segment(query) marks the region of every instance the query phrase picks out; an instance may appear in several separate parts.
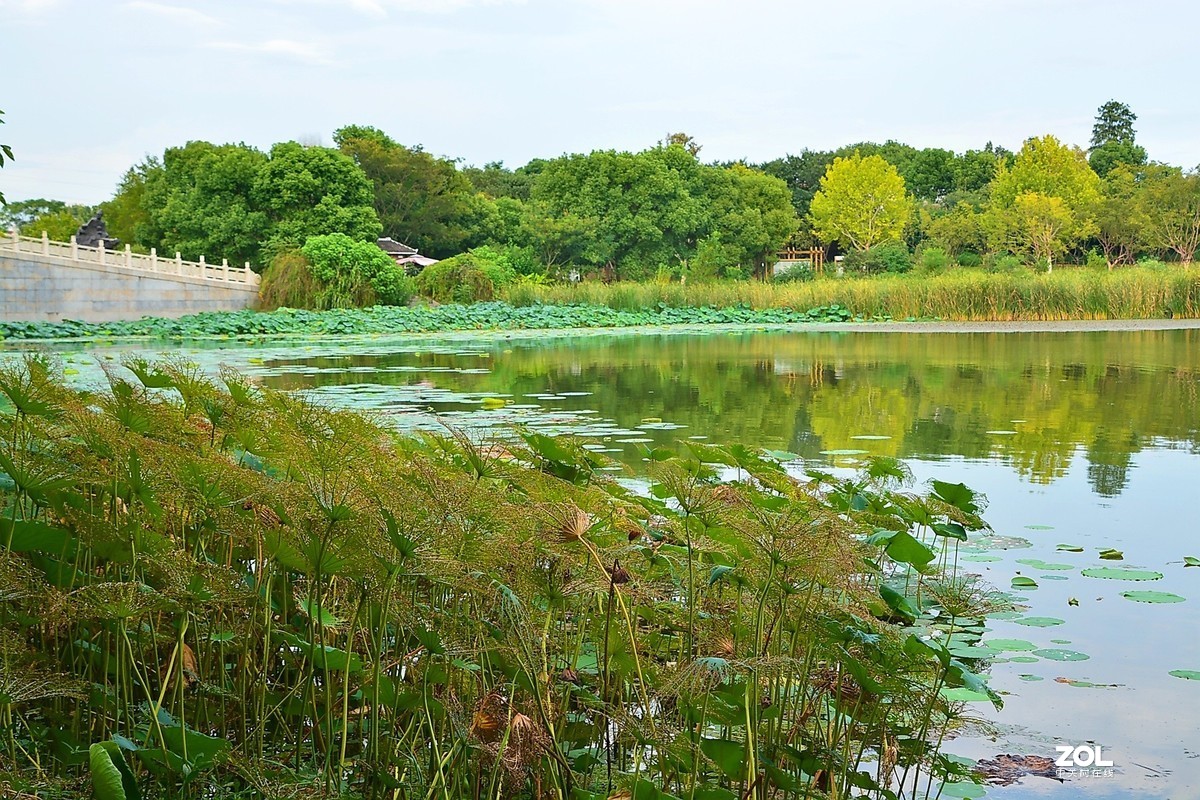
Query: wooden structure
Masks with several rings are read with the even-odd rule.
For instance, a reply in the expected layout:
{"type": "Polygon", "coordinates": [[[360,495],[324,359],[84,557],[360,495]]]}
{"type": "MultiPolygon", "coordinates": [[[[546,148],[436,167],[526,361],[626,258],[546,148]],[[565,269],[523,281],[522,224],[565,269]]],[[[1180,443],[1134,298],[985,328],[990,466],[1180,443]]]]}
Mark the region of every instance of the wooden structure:
{"type": "Polygon", "coordinates": [[[777,252],[777,262],[809,262],[814,274],[823,274],[825,259],[825,252],[824,248],[802,249],[789,246],[777,252]]]}

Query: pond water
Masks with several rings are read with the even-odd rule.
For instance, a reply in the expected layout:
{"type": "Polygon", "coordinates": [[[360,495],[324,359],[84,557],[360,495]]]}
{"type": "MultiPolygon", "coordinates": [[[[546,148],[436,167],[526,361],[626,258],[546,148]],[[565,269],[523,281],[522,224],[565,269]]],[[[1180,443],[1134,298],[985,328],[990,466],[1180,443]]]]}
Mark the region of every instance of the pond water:
{"type": "MultiPolygon", "coordinates": [[[[324,402],[376,412],[403,429],[455,426],[477,436],[506,435],[515,423],[551,433],[576,433],[595,438],[612,456],[638,469],[639,445],[674,446],[689,439],[751,445],[792,454],[792,467],[851,470],[864,454],[904,457],[920,483],[934,477],[965,483],[988,494],[991,535],[962,563],[1000,589],[1009,590],[1014,577],[1031,578],[1038,587],[1021,590],[1025,620],[993,619],[986,639],[1014,640],[991,667],[991,685],[1006,697],[1003,712],[977,702],[969,710],[988,726],[969,727],[947,747],[957,755],[984,759],[1007,753],[1056,757],[1055,745],[1097,744],[1114,764],[1113,775],[1059,782],[1031,776],[1018,785],[987,790],[988,797],[1200,798],[1200,681],[1169,673],[1200,670],[1200,566],[1187,567],[1185,557],[1200,557],[1195,497],[1200,480],[1200,330],[1049,333],[832,333],[733,329],[655,330],[575,335],[546,333],[182,347],[187,357],[209,368],[227,362],[272,387],[303,392],[324,402]],[[1120,560],[1100,558],[1104,549],[1120,550],[1120,560]],[[1021,624],[1042,617],[1045,626],[1021,624]]],[[[101,376],[96,364],[147,345],[64,347],[73,381],[92,382],[101,376]]]]}

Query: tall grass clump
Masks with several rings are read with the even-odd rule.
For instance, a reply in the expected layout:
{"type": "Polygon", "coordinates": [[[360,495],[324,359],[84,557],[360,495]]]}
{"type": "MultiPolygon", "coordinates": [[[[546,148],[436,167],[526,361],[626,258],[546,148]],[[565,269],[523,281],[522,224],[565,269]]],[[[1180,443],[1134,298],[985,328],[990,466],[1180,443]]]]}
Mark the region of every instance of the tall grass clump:
{"type": "Polygon", "coordinates": [[[841,305],[863,318],[974,320],[983,321],[1100,319],[1129,319],[1200,316],[1200,269],[1169,265],[1145,265],[1113,271],[1063,267],[1048,274],[1019,269],[991,272],[980,269],[948,269],[944,271],[852,277],[828,277],[775,284],[756,282],[730,281],[691,285],[644,283],[589,284],[522,287],[519,297],[501,293],[500,298],[523,306],[538,303],[566,304],[587,303],[621,309],[654,308],[659,306],[728,308],[745,306],[754,309],[784,308],[803,309],[841,305]]]}
{"type": "Polygon", "coordinates": [[[976,666],[939,643],[978,640],[990,596],[953,572],[958,542],[982,527],[980,498],[961,484],[934,483],[930,494],[899,493],[903,466],[878,459],[859,478],[795,477],[761,452],[694,444],[682,453],[652,451],[649,492],[636,495],[598,469],[608,464],[574,441],[532,433],[484,445],[456,436],[400,437],[368,417],[258,388],[232,371],[211,380],[186,362],[113,366],[102,393],[69,390],[54,364],[31,358],[0,369],[0,787],[21,797],[96,797],[253,798],[759,798],[933,796],[964,769],[939,751],[966,695],[999,703],[976,666]]]}

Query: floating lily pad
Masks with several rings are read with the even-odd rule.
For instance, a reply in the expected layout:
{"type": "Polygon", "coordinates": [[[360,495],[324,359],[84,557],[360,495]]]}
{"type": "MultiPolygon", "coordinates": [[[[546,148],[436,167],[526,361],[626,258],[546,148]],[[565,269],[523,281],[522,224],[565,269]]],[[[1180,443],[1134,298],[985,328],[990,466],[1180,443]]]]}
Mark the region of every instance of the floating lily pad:
{"type": "Polygon", "coordinates": [[[1045,679],[1041,676],[1030,674],[1019,674],[1019,679],[1024,681],[1031,682],[1041,681],[1045,679]]]}
{"type": "Polygon", "coordinates": [[[1184,597],[1168,592],[1144,590],[1130,591],[1122,592],[1122,596],[1133,601],[1147,603],[1178,603],[1186,601],[1184,597]]]}
{"type": "Polygon", "coordinates": [[[1011,620],[1016,619],[1022,616],[1022,612],[1014,611],[999,611],[986,614],[987,618],[997,620],[1011,620]]]}
{"type": "Polygon", "coordinates": [[[831,449],[819,451],[822,455],[835,456],[849,456],[866,454],[869,451],[858,449],[831,449]]]}
{"type": "Polygon", "coordinates": [[[1084,548],[1078,545],[1066,544],[1059,544],[1055,549],[1062,552],[1084,552],[1084,548]]]}
{"type": "Polygon", "coordinates": [[[1034,654],[1041,657],[1049,660],[1067,662],[1072,662],[1088,660],[1090,658],[1087,654],[1072,650],[1052,648],[1034,650],[1034,654]]]}
{"type": "Polygon", "coordinates": [[[1026,640],[1016,639],[989,639],[986,643],[987,647],[1000,651],[1034,651],[1038,646],[1026,640]]]}
{"type": "Polygon", "coordinates": [[[1194,670],[1184,670],[1173,670],[1168,673],[1171,676],[1187,680],[1200,681],[1200,671],[1194,670]]]}
{"type": "Polygon", "coordinates": [[[1059,581],[1063,581],[1068,580],[1068,577],[1063,575],[1057,574],[1052,575],[1043,575],[1039,576],[1044,580],[1059,581]]]}
{"type": "Polygon", "coordinates": [[[1034,558],[1028,558],[1026,559],[1018,559],[1017,563],[1028,565],[1040,570],[1059,571],[1070,570],[1074,568],[1073,565],[1049,562],[1034,558]]]}
{"type": "Polygon", "coordinates": [[[940,797],[947,798],[958,798],[971,799],[984,797],[987,793],[986,787],[978,784],[967,782],[955,782],[943,784],[940,790],[940,797]]]}
{"type": "Polygon", "coordinates": [[[1070,644],[1072,640],[1058,639],[1051,639],[1051,642],[1055,644],[1070,644]]]}
{"type": "Polygon", "coordinates": [[[1001,557],[993,554],[985,553],[978,553],[962,556],[960,560],[971,562],[993,562],[1002,561],[1001,557]]]}
{"type": "Polygon", "coordinates": [[[1109,560],[1123,560],[1123,552],[1112,548],[1100,549],[1099,556],[1100,559],[1109,560]]]}
{"type": "Polygon", "coordinates": [[[484,397],[481,402],[482,408],[487,409],[497,409],[502,408],[506,405],[506,401],[502,398],[494,397],[484,397]]]}
{"type": "Polygon", "coordinates": [[[990,702],[991,698],[987,694],[969,689],[965,687],[941,688],[941,694],[948,700],[956,702],[990,702]]]}
{"type": "Polygon", "coordinates": [[[1009,662],[1016,663],[1035,663],[1039,660],[1035,657],[1031,656],[1013,656],[1009,658],[1009,662]]]}
{"type": "Polygon", "coordinates": [[[1011,581],[1011,585],[1015,588],[1030,588],[1035,589],[1039,586],[1036,581],[1026,576],[1014,576],[1011,581]]]}
{"type": "Polygon", "coordinates": [[[1149,581],[1163,578],[1163,574],[1155,571],[1124,568],[1102,567],[1081,569],[1081,574],[1089,577],[1105,579],[1140,581],[1149,581]]]}
{"type": "Polygon", "coordinates": [[[1023,527],[1030,530],[1053,530],[1054,526],[1042,524],[1028,524],[1023,527]]]}
{"type": "Polygon", "coordinates": [[[1183,560],[1185,567],[1200,567],[1200,558],[1192,556],[1185,556],[1183,560]]]}
{"type": "Polygon", "coordinates": [[[993,658],[999,655],[1003,651],[989,646],[958,646],[949,648],[949,652],[956,657],[980,660],[993,658]]]}
{"type": "Polygon", "coordinates": [[[1014,620],[1015,624],[1034,627],[1050,627],[1065,624],[1065,620],[1057,618],[1040,616],[1032,616],[1014,620]]]}

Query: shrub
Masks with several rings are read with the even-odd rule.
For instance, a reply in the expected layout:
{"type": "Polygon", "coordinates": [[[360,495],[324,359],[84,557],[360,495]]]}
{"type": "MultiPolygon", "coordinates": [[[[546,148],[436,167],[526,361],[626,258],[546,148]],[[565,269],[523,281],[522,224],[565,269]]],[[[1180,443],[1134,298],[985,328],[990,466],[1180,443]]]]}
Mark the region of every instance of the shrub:
{"type": "Polygon", "coordinates": [[[378,304],[385,305],[404,305],[412,295],[412,283],[396,263],[374,243],[357,240],[340,233],[309,237],[300,252],[307,259],[312,273],[320,287],[315,296],[306,306],[320,309],[358,307],[378,304]]]}
{"type": "Polygon", "coordinates": [[[957,263],[963,267],[978,267],[982,265],[983,261],[982,257],[977,253],[969,251],[965,251],[960,253],[957,259],[957,263]]]}
{"type": "Polygon", "coordinates": [[[908,248],[900,242],[888,242],[866,250],[852,251],[845,256],[843,267],[848,271],[861,271],[869,274],[886,273],[903,273],[912,269],[912,259],[908,248]]]}
{"type": "Polygon", "coordinates": [[[949,264],[949,258],[945,250],[939,247],[927,247],[921,252],[920,259],[920,266],[924,269],[934,271],[943,269],[949,264]]]}
{"type": "Polygon", "coordinates": [[[309,307],[321,290],[321,285],[313,273],[308,259],[298,250],[291,249],[280,252],[272,259],[262,274],[259,293],[259,307],[264,310],[271,310],[282,307],[302,308],[309,307]]]}
{"type": "Polygon", "coordinates": [[[1088,254],[1086,260],[1086,266],[1091,269],[1102,269],[1107,270],[1109,266],[1107,258],[1097,250],[1093,249],[1088,254]]]}
{"type": "Polygon", "coordinates": [[[442,303],[470,303],[492,299],[496,292],[496,284],[488,271],[494,273],[503,272],[503,268],[493,264],[486,264],[471,251],[438,262],[425,268],[416,279],[416,286],[421,294],[442,303]]]}
{"type": "Polygon", "coordinates": [[[1019,257],[1009,254],[1002,254],[994,257],[991,262],[990,269],[995,272],[1012,272],[1024,268],[1025,264],[1019,257]]]}

